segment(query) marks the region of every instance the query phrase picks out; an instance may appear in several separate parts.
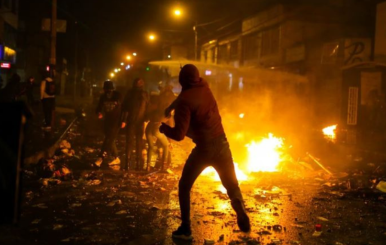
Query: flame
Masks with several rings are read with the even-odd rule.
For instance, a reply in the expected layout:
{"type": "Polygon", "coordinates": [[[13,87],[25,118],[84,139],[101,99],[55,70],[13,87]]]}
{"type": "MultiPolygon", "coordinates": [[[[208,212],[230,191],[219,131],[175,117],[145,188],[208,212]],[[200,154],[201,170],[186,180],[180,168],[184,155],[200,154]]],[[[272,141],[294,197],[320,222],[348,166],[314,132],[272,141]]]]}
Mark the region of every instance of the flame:
{"type": "MultiPolygon", "coordinates": [[[[283,139],[281,138],[274,137],[272,133],[268,133],[268,138],[264,138],[258,142],[252,141],[250,144],[246,145],[248,150],[249,155],[248,160],[244,166],[246,166],[246,171],[240,170],[238,163],[234,163],[235,170],[236,176],[239,181],[244,181],[249,179],[247,173],[264,171],[262,172],[274,172],[278,171],[278,166],[282,159],[282,153],[280,148],[283,146],[283,139]]],[[[219,176],[213,167],[207,167],[201,174],[212,177],[214,181],[221,181],[219,176]]]]}
{"type": "Polygon", "coordinates": [[[326,138],[333,140],[337,139],[336,138],[336,134],[335,131],[337,127],[337,125],[334,125],[327,127],[322,130],[325,137],[326,138]]]}
{"type": "MultiPolygon", "coordinates": [[[[219,176],[216,170],[212,167],[208,167],[201,173],[204,175],[213,176],[215,181],[221,181],[219,176]]],[[[243,171],[239,169],[238,164],[236,163],[234,163],[235,170],[236,176],[239,181],[247,180],[247,175],[245,175],[243,171]]]]}
{"type": "Polygon", "coordinates": [[[253,141],[249,144],[247,146],[249,154],[248,163],[247,168],[249,172],[261,172],[259,171],[268,172],[273,172],[278,171],[278,166],[281,160],[281,154],[280,149],[283,145],[283,139],[274,137],[272,133],[269,133],[268,138],[264,138],[258,143],[253,141]]]}

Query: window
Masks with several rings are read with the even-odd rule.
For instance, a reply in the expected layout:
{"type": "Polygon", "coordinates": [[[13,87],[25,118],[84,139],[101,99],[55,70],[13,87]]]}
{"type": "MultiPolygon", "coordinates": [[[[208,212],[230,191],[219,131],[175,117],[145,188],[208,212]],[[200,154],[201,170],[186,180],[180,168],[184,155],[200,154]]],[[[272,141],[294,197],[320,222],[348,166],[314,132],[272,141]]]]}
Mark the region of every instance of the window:
{"type": "Polygon", "coordinates": [[[254,33],[245,37],[244,42],[244,58],[247,59],[257,59],[259,54],[259,37],[258,33],[254,33]]]}
{"type": "Polygon", "coordinates": [[[219,63],[223,62],[227,62],[228,58],[228,45],[226,44],[222,45],[220,45],[218,49],[218,59],[219,63]]]}
{"type": "Polygon", "coordinates": [[[262,32],[262,45],[261,56],[263,56],[275,54],[279,51],[279,45],[280,31],[279,26],[278,26],[262,32]]]}
{"type": "Polygon", "coordinates": [[[232,41],[230,44],[230,59],[233,60],[237,59],[238,57],[238,40],[234,40],[236,41],[232,41]]]}

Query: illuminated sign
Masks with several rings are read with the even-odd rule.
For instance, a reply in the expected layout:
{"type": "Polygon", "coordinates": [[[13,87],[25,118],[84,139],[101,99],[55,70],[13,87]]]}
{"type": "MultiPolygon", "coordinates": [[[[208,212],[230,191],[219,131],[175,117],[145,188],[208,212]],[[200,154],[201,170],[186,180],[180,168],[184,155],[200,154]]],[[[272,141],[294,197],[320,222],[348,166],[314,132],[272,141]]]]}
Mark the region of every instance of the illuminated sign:
{"type": "Polygon", "coordinates": [[[9,63],[0,63],[0,67],[2,68],[9,69],[11,68],[11,64],[9,63]]]}

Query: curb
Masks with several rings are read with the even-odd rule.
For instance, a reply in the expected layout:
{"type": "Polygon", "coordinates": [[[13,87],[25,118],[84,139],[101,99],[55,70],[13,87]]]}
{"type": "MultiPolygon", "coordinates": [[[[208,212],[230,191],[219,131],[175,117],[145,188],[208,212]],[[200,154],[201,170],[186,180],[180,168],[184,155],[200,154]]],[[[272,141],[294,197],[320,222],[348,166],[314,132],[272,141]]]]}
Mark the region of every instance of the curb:
{"type": "Polygon", "coordinates": [[[28,157],[24,159],[24,165],[26,165],[37,164],[41,158],[48,158],[52,157],[55,153],[56,149],[59,147],[60,143],[64,136],[73,125],[78,118],[79,117],[75,117],[66,129],[58,139],[58,140],[55,141],[55,143],[46,149],[41,151],[39,151],[31,156],[28,157]]]}

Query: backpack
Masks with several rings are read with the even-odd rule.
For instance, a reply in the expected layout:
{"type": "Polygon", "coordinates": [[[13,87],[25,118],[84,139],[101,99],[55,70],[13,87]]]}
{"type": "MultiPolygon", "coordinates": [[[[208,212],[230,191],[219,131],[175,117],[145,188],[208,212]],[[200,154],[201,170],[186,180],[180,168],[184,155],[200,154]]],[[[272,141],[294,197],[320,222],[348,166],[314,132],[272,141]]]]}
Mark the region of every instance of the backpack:
{"type": "Polygon", "coordinates": [[[55,94],[55,82],[50,82],[46,81],[45,93],[50,96],[56,95],[55,94]]]}

